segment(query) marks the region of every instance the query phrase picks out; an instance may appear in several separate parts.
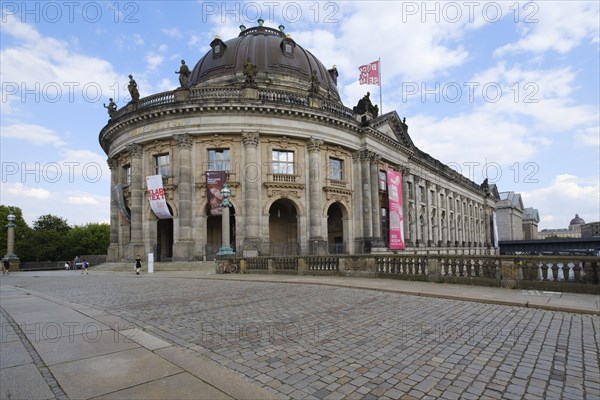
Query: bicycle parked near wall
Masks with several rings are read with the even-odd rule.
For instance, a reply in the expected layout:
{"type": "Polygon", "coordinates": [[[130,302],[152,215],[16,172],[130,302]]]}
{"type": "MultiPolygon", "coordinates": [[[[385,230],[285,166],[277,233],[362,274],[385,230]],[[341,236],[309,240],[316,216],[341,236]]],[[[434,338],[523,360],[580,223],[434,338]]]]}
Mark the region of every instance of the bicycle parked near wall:
{"type": "Polygon", "coordinates": [[[231,273],[237,273],[238,271],[238,266],[234,263],[229,260],[225,260],[218,262],[216,271],[218,274],[231,273]]]}

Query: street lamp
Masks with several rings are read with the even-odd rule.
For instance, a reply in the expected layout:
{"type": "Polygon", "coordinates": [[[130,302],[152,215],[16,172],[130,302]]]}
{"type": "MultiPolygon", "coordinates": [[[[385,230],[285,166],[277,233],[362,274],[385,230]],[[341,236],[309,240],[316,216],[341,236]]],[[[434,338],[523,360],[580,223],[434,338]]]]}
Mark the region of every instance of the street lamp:
{"type": "Polygon", "coordinates": [[[7,227],[7,252],[4,258],[10,261],[18,261],[18,258],[14,252],[14,230],[15,226],[16,226],[14,222],[16,219],[15,215],[11,212],[13,211],[9,209],[9,214],[7,217],[8,222],[7,227]]]}
{"type": "Polygon", "coordinates": [[[217,254],[219,256],[223,256],[234,255],[233,250],[230,245],[230,211],[229,209],[232,205],[228,198],[231,196],[231,191],[228,186],[227,182],[224,182],[223,187],[220,192],[223,199],[221,203],[222,211],[222,245],[217,254]]]}

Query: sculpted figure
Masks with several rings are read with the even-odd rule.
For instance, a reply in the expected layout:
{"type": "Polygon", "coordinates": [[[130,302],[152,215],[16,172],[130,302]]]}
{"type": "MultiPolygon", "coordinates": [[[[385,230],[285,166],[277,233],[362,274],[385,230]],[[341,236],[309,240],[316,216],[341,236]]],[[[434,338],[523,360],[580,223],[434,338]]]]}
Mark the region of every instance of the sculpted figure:
{"type": "Polygon", "coordinates": [[[117,110],[117,108],[116,104],[113,100],[113,98],[109,98],[109,102],[108,107],[105,103],[104,106],[106,109],[107,107],[107,111],[111,119],[114,116],[117,110]]]}
{"type": "Polygon", "coordinates": [[[185,88],[187,88],[189,77],[191,74],[191,72],[186,64],[184,60],[181,60],[181,66],[179,70],[180,71],[175,71],[175,73],[180,75],[179,76],[180,87],[185,88]]]}
{"type": "Polygon", "coordinates": [[[132,75],[129,75],[130,80],[128,85],[128,89],[132,99],[131,101],[135,103],[137,103],[139,100],[140,95],[138,90],[136,81],[134,80],[132,75]]]}

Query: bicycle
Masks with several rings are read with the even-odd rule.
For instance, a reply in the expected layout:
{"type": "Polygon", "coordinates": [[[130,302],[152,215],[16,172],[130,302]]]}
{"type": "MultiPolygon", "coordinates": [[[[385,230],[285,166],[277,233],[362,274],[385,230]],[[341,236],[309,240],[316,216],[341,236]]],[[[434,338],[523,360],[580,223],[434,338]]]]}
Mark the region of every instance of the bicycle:
{"type": "Polygon", "coordinates": [[[220,262],[218,262],[217,271],[215,271],[219,274],[230,273],[237,273],[238,269],[238,266],[234,263],[229,260],[224,260],[220,262]]]}

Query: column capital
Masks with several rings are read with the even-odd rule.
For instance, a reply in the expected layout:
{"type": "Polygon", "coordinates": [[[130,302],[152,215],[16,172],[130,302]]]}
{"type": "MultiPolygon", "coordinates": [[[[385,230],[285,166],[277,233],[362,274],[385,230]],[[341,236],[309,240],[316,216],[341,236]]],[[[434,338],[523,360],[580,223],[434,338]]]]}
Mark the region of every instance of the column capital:
{"type": "Polygon", "coordinates": [[[115,170],[118,166],[118,160],[114,158],[108,158],[107,161],[108,166],[111,171],[115,170]]]}
{"type": "Polygon", "coordinates": [[[247,147],[252,147],[256,148],[258,145],[259,140],[259,136],[260,136],[258,131],[254,132],[246,132],[242,131],[242,141],[244,146],[247,147]]]}
{"type": "Polygon", "coordinates": [[[175,139],[179,147],[185,149],[191,149],[193,142],[192,136],[187,133],[183,133],[185,134],[178,134],[174,135],[174,139],[175,139]]]}
{"type": "Polygon", "coordinates": [[[317,139],[311,136],[307,141],[307,147],[309,152],[320,152],[321,148],[322,143],[323,145],[323,140],[319,139],[317,139]]]}
{"type": "Polygon", "coordinates": [[[137,143],[133,143],[126,146],[126,149],[130,154],[132,158],[142,158],[143,150],[143,146],[137,143]]]}

